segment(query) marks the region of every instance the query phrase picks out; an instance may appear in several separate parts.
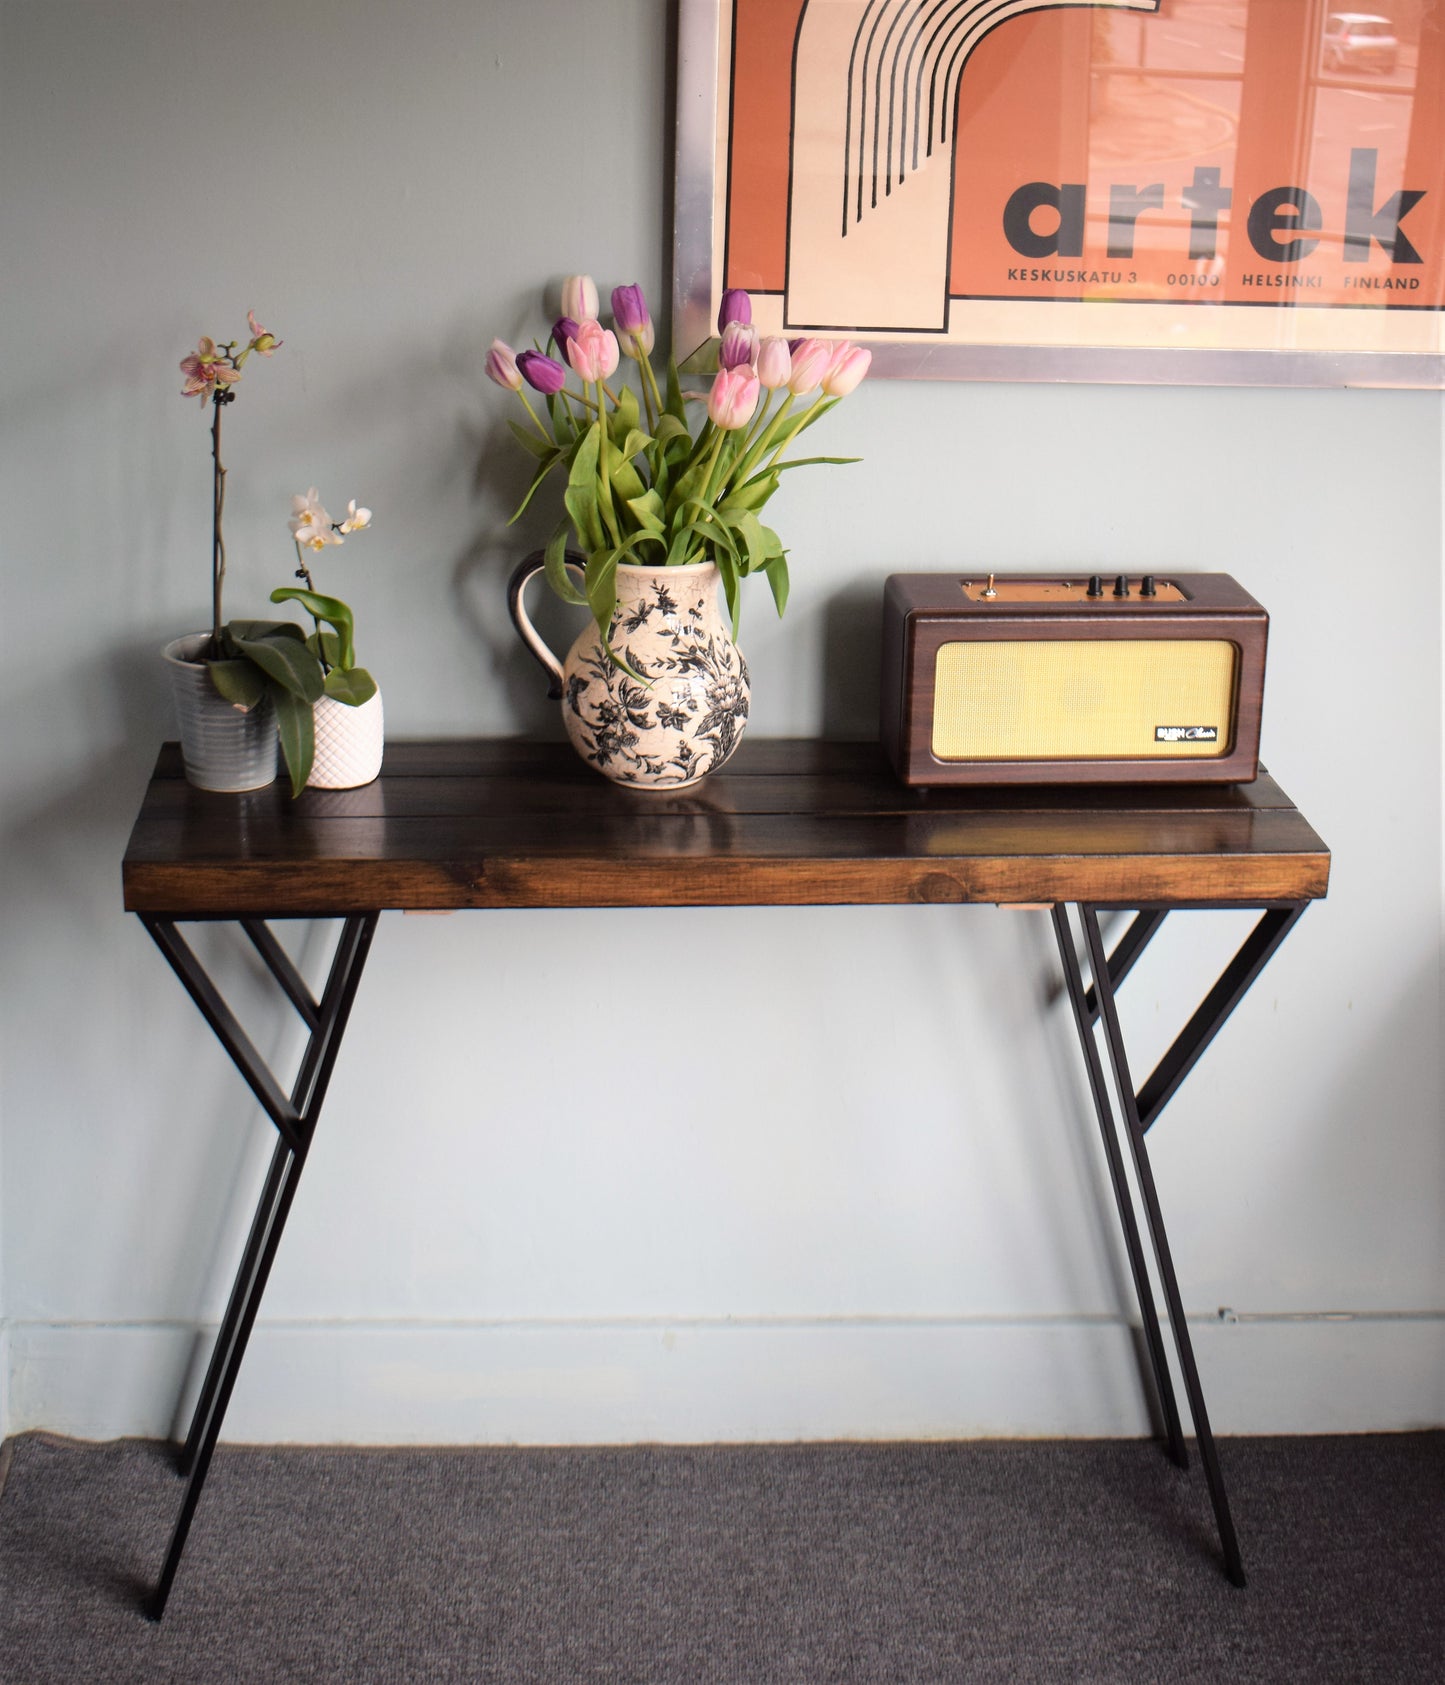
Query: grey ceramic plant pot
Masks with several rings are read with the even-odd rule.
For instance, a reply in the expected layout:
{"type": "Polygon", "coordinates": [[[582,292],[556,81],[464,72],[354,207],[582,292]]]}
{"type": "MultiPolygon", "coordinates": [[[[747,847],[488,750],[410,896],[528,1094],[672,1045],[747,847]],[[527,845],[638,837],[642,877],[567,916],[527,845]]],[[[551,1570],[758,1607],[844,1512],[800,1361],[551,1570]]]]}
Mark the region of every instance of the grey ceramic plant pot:
{"type": "Polygon", "coordinates": [[[161,652],[171,677],[186,776],[191,785],[210,791],[239,792],[263,787],[276,779],[278,763],[278,740],[274,712],[269,696],[245,713],[225,701],[212,686],[206,665],[193,659],[208,642],[208,634],[200,633],[177,638],[161,652]]]}

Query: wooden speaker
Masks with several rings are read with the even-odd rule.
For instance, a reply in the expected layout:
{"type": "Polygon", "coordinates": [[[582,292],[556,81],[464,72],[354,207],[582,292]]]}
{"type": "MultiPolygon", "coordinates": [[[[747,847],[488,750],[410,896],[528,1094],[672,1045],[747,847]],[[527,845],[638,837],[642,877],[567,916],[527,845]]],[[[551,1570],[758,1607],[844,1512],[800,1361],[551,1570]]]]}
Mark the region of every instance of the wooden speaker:
{"type": "Polygon", "coordinates": [[[882,716],[883,743],[901,779],[915,785],[1182,781],[1239,782],[1256,778],[1268,618],[1262,607],[1227,574],[1158,576],[961,575],[894,574],[885,587],[882,716]]]}

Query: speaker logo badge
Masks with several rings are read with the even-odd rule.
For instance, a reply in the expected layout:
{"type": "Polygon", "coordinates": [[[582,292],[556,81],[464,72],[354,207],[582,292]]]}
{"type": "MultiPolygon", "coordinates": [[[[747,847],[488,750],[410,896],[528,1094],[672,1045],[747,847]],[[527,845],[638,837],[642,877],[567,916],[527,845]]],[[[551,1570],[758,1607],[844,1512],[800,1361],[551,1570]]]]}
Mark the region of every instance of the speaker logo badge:
{"type": "Polygon", "coordinates": [[[1161,726],[1155,728],[1154,737],[1155,741],[1168,743],[1183,742],[1217,742],[1219,737],[1218,727],[1213,725],[1175,726],[1161,726]]]}

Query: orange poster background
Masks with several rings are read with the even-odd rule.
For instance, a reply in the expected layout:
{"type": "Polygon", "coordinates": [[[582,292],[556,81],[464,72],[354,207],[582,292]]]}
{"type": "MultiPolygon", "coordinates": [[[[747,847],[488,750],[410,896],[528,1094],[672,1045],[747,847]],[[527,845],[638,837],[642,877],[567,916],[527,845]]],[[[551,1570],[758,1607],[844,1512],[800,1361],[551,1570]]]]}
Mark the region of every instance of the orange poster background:
{"type": "MultiPolygon", "coordinates": [[[[955,299],[1114,299],[1139,303],[1441,308],[1445,301],[1445,33],[1438,21],[1402,49],[1402,69],[1415,97],[1381,79],[1346,89],[1316,75],[1319,8],[1311,1],[1169,0],[1163,15],[1063,8],[1014,18],[983,39],[962,77],[954,150],[954,194],[949,289],[955,299]],[[1003,233],[1002,209],[1015,189],[1033,181],[1086,184],[1085,246],[1081,257],[1027,257],[1014,250],[1003,233]],[[1365,263],[1344,261],[1348,171],[1355,146],[1376,152],[1373,211],[1404,186],[1425,194],[1399,224],[1425,261],[1397,264],[1376,240],[1365,263]],[[1276,223],[1278,239],[1305,232],[1318,243],[1295,263],[1263,259],[1245,234],[1249,209],[1261,195],[1286,185],[1307,190],[1320,207],[1321,228],[1300,230],[1289,207],[1276,223]],[[1120,58],[1168,46],[1204,18],[1211,20],[1223,65],[1238,53],[1239,74],[1194,81],[1185,56],[1171,80],[1133,73],[1120,58]],[[1200,167],[1217,170],[1234,203],[1220,214],[1214,259],[1190,259],[1191,213],[1181,201],[1200,167]],[[1128,257],[1108,256],[1111,188],[1144,189],[1162,185],[1164,204],[1139,216],[1128,257]],[[1416,282],[1409,291],[1378,288],[1384,277],[1416,282]]],[[[733,0],[724,285],[781,293],[785,272],[793,41],[805,0],[733,0]]],[[[1030,228],[1047,236],[1058,220],[1048,208],[1035,211],[1030,228]]]]}

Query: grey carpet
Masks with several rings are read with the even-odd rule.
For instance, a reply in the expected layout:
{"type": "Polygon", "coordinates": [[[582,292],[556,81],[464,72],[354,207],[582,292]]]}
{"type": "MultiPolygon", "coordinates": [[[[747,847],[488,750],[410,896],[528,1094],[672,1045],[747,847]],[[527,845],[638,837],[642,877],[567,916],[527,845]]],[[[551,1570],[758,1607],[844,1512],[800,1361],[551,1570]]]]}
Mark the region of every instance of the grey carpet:
{"type": "Polygon", "coordinates": [[[167,1449],[133,1441],[94,1447],[33,1434],[14,1441],[0,1505],[0,1678],[8,1685],[91,1682],[523,1682],[796,1685],[983,1681],[1294,1682],[1445,1680],[1445,1434],[1422,1435],[1228,1440],[1220,1445],[1251,1584],[1241,1592],[1224,1582],[1198,1462],[1183,1476],[1146,1442],[1045,1442],[554,1450],[365,1450],[223,1447],[217,1456],[164,1624],[147,1624],[136,1607],[161,1558],[181,1490],[167,1449]]]}

